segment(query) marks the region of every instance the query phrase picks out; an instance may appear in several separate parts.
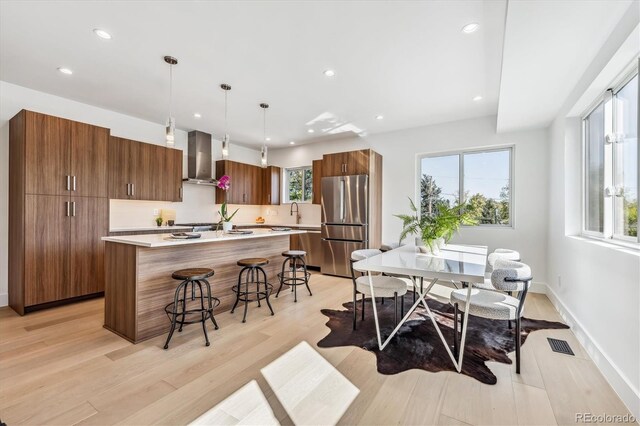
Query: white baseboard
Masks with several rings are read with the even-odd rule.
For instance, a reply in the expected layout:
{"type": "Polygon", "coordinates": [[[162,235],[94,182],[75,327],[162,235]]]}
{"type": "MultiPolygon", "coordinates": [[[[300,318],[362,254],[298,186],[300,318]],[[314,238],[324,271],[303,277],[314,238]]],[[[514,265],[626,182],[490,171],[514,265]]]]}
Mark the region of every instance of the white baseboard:
{"type": "Polygon", "coordinates": [[[0,307],[8,306],[8,293],[0,293],[0,307]]]}
{"type": "Polygon", "coordinates": [[[636,419],[640,418],[640,393],[614,363],[610,359],[581,323],[567,307],[553,290],[553,289],[544,283],[539,288],[545,290],[535,292],[545,293],[563,319],[569,326],[594,363],[632,414],[636,419]]]}
{"type": "Polygon", "coordinates": [[[547,284],[546,283],[536,282],[532,282],[529,291],[533,293],[539,293],[546,294],[547,290],[547,284]]]}

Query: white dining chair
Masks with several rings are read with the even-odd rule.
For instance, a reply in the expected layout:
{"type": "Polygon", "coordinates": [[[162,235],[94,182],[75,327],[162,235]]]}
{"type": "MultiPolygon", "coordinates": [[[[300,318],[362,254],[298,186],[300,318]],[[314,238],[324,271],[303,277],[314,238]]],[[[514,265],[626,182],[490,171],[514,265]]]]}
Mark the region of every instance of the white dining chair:
{"type": "MultiPolygon", "coordinates": [[[[470,315],[490,319],[498,320],[515,321],[516,367],[516,373],[520,374],[520,361],[521,331],[520,322],[527,293],[532,279],[530,267],[523,263],[505,259],[497,259],[494,264],[494,268],[491,275],[492,286],[499,291],[493,291],[473,288],[468,305],[467,303],[467,289],[454,290],[451,294],[450,302],[454,307],[454,350],[457,357],[458,347],[458,315],[468,311],[470,315]],[[511,296],[506,292],[518,292],[518,297],[511,296]]],[[[463,315],[461,321],[461,327],[463,327],[462,321],[463,315]]]]}
{"type": "MultiPolygon", "coordinates": [[[[369,276],[362,273],[354,268],[354,263],[382,253],[382,251],[377,249],[364,249],[362,250],[357,250],[351,253],[351,273],[353,284],[353,329],[356,330],[357,318],[357,293],[362,294],[362,320],[365,320],[365,297],[371,297],[371,289],[369,280],[369,276]]],[[[380,297],[382,301],[386,298],[393,297],[395,305],[394,323],[398,324],[398,296],[401,296],[401,316],[404,316],[404,296],[407,292],[408,286],[407,282],[412,280],[384,275],[372,275],[371,278],[374,289],[374,293],[376,297],[380,297]]]]}

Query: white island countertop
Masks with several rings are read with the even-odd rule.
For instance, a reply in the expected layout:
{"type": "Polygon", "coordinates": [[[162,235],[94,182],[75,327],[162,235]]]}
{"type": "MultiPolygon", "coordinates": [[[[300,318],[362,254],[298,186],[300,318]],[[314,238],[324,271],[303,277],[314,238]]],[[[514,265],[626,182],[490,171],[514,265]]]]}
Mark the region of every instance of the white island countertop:
{"type": "Polygon", "coordinates": [[[102,237],[102,241],[133,245],[150,248],[159,247],[167,247],[196,244],[211,243],[224,243],[225,241],[275,237],[280,236],[307,233],[302,230],[280,231],[273,231],[269,229],[258,229],[252,229],[253,234],[233,234],[221,233],[221,235],[213,231],[200,232],[201,237],[194,239],[174,239],[168,234],[136,235],[112,236],[102,237]]]}

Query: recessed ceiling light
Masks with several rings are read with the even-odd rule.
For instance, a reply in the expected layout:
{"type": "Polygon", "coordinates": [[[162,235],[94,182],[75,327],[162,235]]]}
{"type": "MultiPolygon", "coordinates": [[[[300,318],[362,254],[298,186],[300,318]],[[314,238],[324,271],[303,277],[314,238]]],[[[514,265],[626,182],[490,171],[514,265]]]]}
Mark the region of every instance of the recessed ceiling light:
{"type": "Polygon", "coordinates": [[[378,115],[374,118],[376,118],[376,120],[381,120],[385,117],[382,115],[378,115]]]}
{"type": "Polygon", "coordinates": [[[291,145],[295,145],[295,141],[290,141],[289,144],[291,145]]]}
{"type": "Polygon", "coordinates": [[[73,74],[73,71],[71,69],[64,67],[57,67],[58,71],[64,74],[69,75],[73,74]]]}
{"type": "Polygon", "coordinates": [[[271,138],[270,137],[266,137],[265,140],[267,141],[271,141],[271,138]]]}
{"type": "Polygon", "coordinates": [[[473,100],[474,101],[479,101],[483,99],[483,97],[479,95],[478,95],[474,97],[473,100]]]}
{"type": "Polygon", "coordinates": [[[470,23],[462,27],[462,32],[468,34],[470,34],[478,30],[479,28],[479,24],[475,22],[471,23],[470,23]]]}
{"type": "Polygon", "coordinates": [[[194,113],[194,118],[198,118],[197,119],[201,118],[201,114],[199,113],[194,113]]]}
{"type": "Polygon", "coordinates": [[[99,37],[103,39],[107,39],[108,40],[112,38],[112,36],[106,31],[101,29],[95,28],[97,29],[93,29],[93,32],[99,37]]]}
{"type": "Polygon", "coordinates": [[[334,70],[328,69],[324,71],[324,75],[328,77],[332,77],[336,74],[334,70]]]}
{"type": "Polygon", "coordinates": [[[307,132],[310,133],[314,133],[314,129],[308,129],[307,132]]]}

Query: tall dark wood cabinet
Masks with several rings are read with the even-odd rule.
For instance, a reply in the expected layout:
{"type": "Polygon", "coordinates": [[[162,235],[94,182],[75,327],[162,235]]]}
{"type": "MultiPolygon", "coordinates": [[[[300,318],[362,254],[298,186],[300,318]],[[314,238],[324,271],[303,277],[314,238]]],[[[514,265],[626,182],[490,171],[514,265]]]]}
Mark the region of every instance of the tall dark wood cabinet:
{"type": "Polygon", "coordinates": [[[323,175],[323,160],[312,160],[312,174],[313,178],[312,189],[313,193],[312,200],[312,204],[321,204],[321,182],[323,175]]]}
{"type": "Polygon", "coordinates": [[[108,129],[29,111],[23,110],[10,120],[9,155],[9,305],[20,314],[56,302],[85,297],[102,292],[104,287],[103,243],[100,238],[108,233],[107,162],[109,135],[108,129]]]}
{"type": "MultiPolygon", "coordinates": [[[[277,186],[279,189],[279,168],[275,167],[268,167],[264,169],[258,166],[227,160],[218,160],[216,163],[216,180],[224,175],[228,175],[231,180],[230,190],[226,191],[216,188],[216,202],[221,203],[226,200],[230,204],[242,204],[253,205],[272,204],[276,201],[267,202],[265,198],[265,179],[270,179],[269,184],[272,189],[277,186]]],[[[275,193],[271,192],[271,199],[274,200],[275,193]]]]}
{"type": "Polygon", "coordinates": [[[281,167],[269,166],[262,169],[263,173],[262,182],[263,186],[262,191],[262,196],[261,205],[280,205],[280,185],[281,167]]]}

